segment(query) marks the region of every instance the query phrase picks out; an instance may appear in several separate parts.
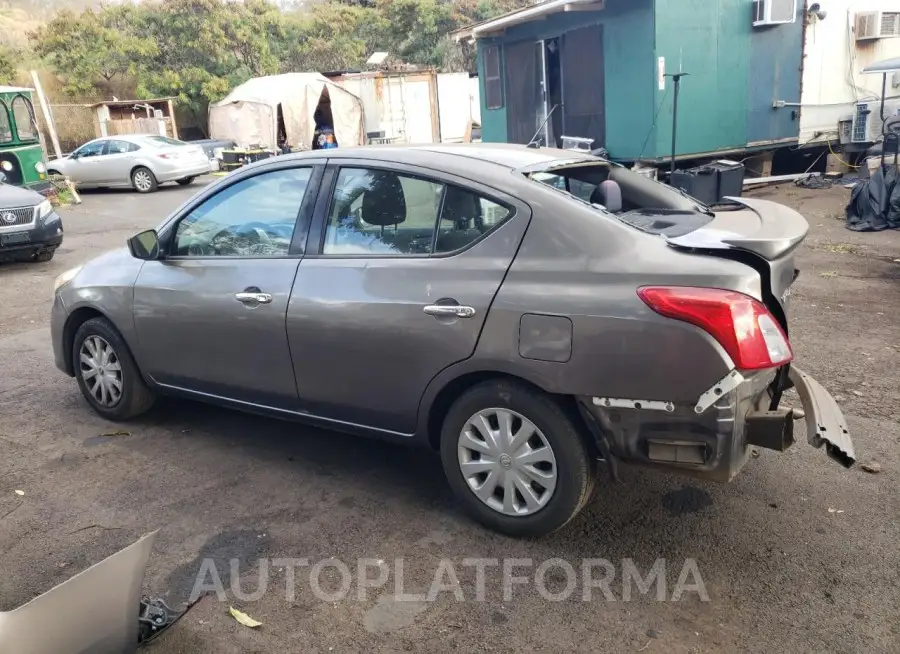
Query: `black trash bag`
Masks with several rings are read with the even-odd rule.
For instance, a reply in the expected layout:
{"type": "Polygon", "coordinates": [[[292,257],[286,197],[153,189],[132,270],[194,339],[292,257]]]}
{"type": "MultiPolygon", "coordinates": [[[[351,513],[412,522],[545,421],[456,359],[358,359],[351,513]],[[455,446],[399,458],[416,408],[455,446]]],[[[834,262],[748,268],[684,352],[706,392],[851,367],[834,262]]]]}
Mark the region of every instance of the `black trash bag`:
{"type": "Polygon", "coordinates": [[[850,200],[846,208],[846,228],[853,231],[861,232],[900,228],[900,169],[892,165],[883,165],[876,170],[868,180],[858,183],[852,190],[850,200]]]}

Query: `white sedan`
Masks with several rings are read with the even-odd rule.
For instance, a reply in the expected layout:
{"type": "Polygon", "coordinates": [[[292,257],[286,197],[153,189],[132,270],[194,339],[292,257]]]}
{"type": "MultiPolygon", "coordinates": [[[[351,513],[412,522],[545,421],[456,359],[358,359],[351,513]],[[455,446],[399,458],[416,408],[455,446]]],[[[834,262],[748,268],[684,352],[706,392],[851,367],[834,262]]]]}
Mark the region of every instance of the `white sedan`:
{"type": "Polygon", "coordinates": [[[113,187],[131,187],[141,193],[154,192],[160,183],[173,182],[187,186],[199,175],[208,174],[211,170],[210,160],[201,146],[162,136],[152,135],[127,135],[98,138],[85,144],[67,156],[50,162],[47,169],[50,175],[59,174],[68,177],[80,188],[113,187]]]}

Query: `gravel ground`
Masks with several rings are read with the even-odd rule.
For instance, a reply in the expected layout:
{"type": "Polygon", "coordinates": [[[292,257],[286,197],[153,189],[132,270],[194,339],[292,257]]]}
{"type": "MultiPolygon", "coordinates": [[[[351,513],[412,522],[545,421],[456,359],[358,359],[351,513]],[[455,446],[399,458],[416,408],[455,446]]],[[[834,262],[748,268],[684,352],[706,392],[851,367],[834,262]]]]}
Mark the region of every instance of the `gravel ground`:
{"type": "MultiPolygon", "coordinates": [[[[625,468],[622,485],[603,481],[592,504],[562,533],[537,541],[514,541],[484,531],[463,517],[444,482],[438,459],[428,453],[185,402],[166,401],[119,437],[100,436],[113,427],[90,412],[73,383],[52,364],[48,326],[52,281],[58,273],[157,223],[193,191],[167,187],[149,197],[126,192],[88,193],[80,206],[63,211],[67,239],[55,259],[48,264],[0,265],[0,611],[16,607],[155,529],[160,530],[145,580],[146,590],[176,605],[190,594],[204,558],[213,560],[228,594],[225,602],[207,596],[151,648],[158,653],[476,651],[769,652],[773,651],[900,652],[898,444],[900,437],[897,313],[900,309],[900,233],[858,234],[844,230],[841,218],[848,190],[765,189],[754,193],[801,209],[810,221],[812,233],[798,255],[802,272],[794,291],[792,337],[799,363],[841,400],[862,463],[878,462],[881,473],[842,469],[802,441],[785,455],[762,451],[730,485],[717,485],[625,468]],[[518,585],[504,598],[502,565],[487,566],[479,602],[475,569],[465,558],[530,558],[534,566],[514,569],[533,580],[539,562],[561,557],[575,568],[575,591],[564,601],[548,601],[534,582],[518,585]],[[297,568],[294,597],[288,597],[288,574],[258,562],[279,557],[336,560],[317,577],[325,594],[340,588],[339,562],[350,567],[350,593],[326,602],[310,588],[309,568],[297,568]],[[659,558],[665,560],[665,601],[622,580],[630,565],[645,577],[659,558]],[[592,601],[584,601],[583,559],[609,560],[614,575],[607,598],[600,588],[587,589],[592,601]],[[382,560],[389,571],[387,584],[358,593],[357,560],[382,560]],[[448,589],[428,601],[395,601],[395,591],[425,593],[439,571],[448,589]],[[264,623],[256,630],[240,625],[226,613],[231,604],[264,623]],[[708,599],[676,582],[690,559],[698,572],[686,578],[704,589],[708,599]],[[247,598],[263,578],[268,584],[261,598],[247,598]],[[452,590],[450,570],[456,573],[463,602],[452,590]],[[228,569],[231,559],[240,561],[235,580],[228,569]]],[[[566,588],[567,572],[554,566],[542,579],[551,593],[566,588]]]]}

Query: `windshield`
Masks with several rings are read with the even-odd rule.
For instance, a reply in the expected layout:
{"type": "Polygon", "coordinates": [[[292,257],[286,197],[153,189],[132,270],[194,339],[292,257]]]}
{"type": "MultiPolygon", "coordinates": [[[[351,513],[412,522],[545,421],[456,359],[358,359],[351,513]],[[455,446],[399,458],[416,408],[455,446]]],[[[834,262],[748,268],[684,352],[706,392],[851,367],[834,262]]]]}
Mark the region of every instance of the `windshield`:
{"type": "Polygon", "coordinates": [[[578,200],[615,217],[622,222],[642,231],[668,237],[674,237],[688,233],[710,222],[715,214],[707,207],[679,189],[668,186],[621,166],[602,161],[571,163],[548,167],[543,170],[527,172],[526,176],[535,181],[549,186],[578,200]]]}
{"type": "Polygon", "coordinates": [[[162,136],[147,136],[143,137],[143,141],[152,147],[156,147],[161,148],[161,147],[180,146],[187,145],[185,142],[162,136]]]}

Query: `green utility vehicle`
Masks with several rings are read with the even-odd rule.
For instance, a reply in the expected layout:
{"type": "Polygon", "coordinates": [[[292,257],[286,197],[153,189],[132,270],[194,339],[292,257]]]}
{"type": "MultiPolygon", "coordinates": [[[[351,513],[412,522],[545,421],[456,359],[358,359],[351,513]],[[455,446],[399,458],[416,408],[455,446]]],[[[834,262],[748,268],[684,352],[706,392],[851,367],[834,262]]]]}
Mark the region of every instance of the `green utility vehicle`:
{"type": "Polygon", "coordinates": [[[41,144],[32,98],[32,89],[6,86],[0,86],[0,169],[5,175],[8,184],[42,190],[49,186],[45,162],[45,154],[41,144]]]}

